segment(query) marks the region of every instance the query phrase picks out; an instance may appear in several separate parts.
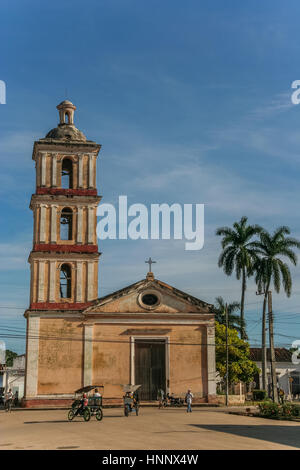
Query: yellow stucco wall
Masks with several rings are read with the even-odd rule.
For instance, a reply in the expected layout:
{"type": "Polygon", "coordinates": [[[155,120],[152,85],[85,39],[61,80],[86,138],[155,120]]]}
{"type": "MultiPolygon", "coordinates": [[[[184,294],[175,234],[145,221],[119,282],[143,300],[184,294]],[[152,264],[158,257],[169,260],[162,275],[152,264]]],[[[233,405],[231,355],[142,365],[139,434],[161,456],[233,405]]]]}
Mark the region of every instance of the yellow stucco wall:
{"type": "MultiPolygon", "coordinates": [[[[104,396],[108,398],[119,398],[123,396],[122,385],[131,382],[131,351],[130,342],[131,334],[125,333],[129,329],[135,328],[134,337],[149,336],[145,331],[150,328],[152,336],[163,338],[169,337],[169,389],[171,393],[183,396],[190,387],[197,399],[207,395],[207,381],[206,328],[195,325],[188,326],[180,325],[153,325],[149,326],[129,324],[123,325],[95,324],[93,328],[92,363],[92,384],[103,384],[105,388],[104,396]],[[158,332],[163,329],[171,330],[164,334],[158,332]]],[[[77,320],[51,319],[41,318],[40,327],[40,336],[38,382],[38,395],[72,393],[83,385],[83,331],[82,322],[77,320]]]]}
{"type": "MultiPolygon", "coordinates": [[[[98,384],[104,384],[106,397],[117,397],[122,396],[121,384],[131,383],[130,346],[130,335],[124,334],[129,328],[133,328],[143,336],[147,336],[144,330],[151,328],[151,331],[159,330],[163,328],[170,329],[168,333],[162,335],[158,333],[157,337],[169,337],[169,388],[171,393],[184,395],[190,387],[198,398],[207,395],[206,376],[207,372],[206,343],[206,327],[176,325],[168,326],[153,326],[149,327],[132,325],[98,325],[94,325],[93,344],[93,381],[98,384]]],[[[150,336],[156,336],[154,332],[150,336]]],[[[133,335],[138,337],[139,333],[133,335]]]]}
{"type": "Polygon", "coordinates": [[[83,350],[83,328],[78,320],[51,319],[41,318],[40,323],[39,365],[38,370],[38,395],[49,394],[57,394],[74,393],[74,391],[82,386],[83,350]]]}

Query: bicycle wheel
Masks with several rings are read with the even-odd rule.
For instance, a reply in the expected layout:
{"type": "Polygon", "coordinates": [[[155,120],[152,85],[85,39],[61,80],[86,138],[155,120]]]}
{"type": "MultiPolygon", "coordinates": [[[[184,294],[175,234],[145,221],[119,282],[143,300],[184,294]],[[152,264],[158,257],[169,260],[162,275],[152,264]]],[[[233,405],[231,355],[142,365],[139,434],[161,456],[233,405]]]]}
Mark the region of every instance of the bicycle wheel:
{"type": "Polygon", "coordinates": [[[90,420],[91,416],[91,413],[89,409],[87,408],[86,408],[83,413],[83,417],[86,422],[90,420]]]}
{"type": "Polygon", "coordinates": [[[102,409],[98,409],[100,410],[97,410],[96,415],[96,419],[99,421],[101,421],[103,417],[103,414],[102,409]]]}
{"type": "Polygon", "coordinates": [[[124,408],[124,413],[127,418],[129,414],[128,406],[126,404],[124,408]]]}
{"type": "Polygon", "coordinates": [[[68,413],[68,420],[71,421],[74,419],[75,415],[74,411],[71,409],[68,413]]]}
{"type": "Polygon", "coordinates": [[[136,416],[138,416],[139,412],[139,405],[136,405],[136,416]]]}
{"type": "Polygon", "coordinates": [[[85,421],[89,421],[91,418],[91,413],[89,409],[90,408],[86,408],[83,413],[83,417],[85,421]]]}

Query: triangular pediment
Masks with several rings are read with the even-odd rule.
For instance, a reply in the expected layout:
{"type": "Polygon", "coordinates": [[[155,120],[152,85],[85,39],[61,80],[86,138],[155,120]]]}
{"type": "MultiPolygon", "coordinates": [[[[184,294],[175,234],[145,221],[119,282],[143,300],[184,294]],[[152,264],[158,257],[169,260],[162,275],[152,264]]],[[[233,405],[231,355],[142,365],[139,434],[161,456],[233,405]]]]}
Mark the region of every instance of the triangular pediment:
{"type": "Polygon", "coordinates": [[[200,300],[161,281],[150,277],[140,281],[99,299],[92,306],[87,308],[83,313],[89,314],[98,313],[133,313],[144,312],[167,313],[204,313],[208,314],[212,313],[212,305],[200,300]]]}

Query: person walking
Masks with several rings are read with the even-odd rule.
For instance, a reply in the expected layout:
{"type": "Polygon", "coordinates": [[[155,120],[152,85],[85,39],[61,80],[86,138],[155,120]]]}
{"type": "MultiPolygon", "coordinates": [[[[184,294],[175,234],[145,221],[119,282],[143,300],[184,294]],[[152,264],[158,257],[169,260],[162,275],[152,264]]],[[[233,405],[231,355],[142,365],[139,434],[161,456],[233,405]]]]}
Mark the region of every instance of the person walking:
{"type": "Polygon", "coordinates": [[[161,389],[158,390],[157,399],[159,403],[159,408],[160,410],[163,406],[163,402],[164,398],[165,395],[163,390],[161,389]]]}
{"type": "Polygon", "coordinates": [[[192,412],[192,403],[193,395],[190,389],[189,389],[186,394],[185,399],[185,401],[187,405],[187,412],[192,412]]]}
{"type": "Polygon", "coordinates": [[[283,389],[281,388],[279,388],[279,400],[281,404],[284,404],[284,398],[285,394],[283,389]]]}
{"type": "Polygon", "coordinates": [[[5,409],[7,412],[11,412],[13,398],[13,394],[11,389],[9,389],[9,390],[5,396],[5,409]]]}

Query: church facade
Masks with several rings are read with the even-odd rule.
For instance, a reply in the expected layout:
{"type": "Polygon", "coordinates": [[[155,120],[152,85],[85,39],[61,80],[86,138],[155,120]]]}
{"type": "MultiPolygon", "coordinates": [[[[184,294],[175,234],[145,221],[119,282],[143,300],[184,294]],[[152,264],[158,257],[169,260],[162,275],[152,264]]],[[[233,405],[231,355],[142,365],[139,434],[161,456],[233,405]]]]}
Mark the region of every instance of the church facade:
{"type": "Polygon", "coordinates": [[[24,314],[27,320],[25,391],[24,406],[69,404],[76,390],[86,385],[104,384],[104,403],[119,403],[122,398],[124,384],[141,384],[141,399],[145,401],[156,400],[158,388],[183,397],[188,388],[192,389],[196,402],[215,402],[215,357],[214,316],[211,305],[156,279],[150,269],[144,279],[102,298],[98,299],[98,264],[99,256],[96,232],[96,211],[101,198],[96,191],[96,162],[101,146],[87,139],[74,125],[75,106],[70,101],[64,101],[58,105],[60,123],[43,138],[34,143],[33,154],[36,170],[36,192],[32,197],[30,206],[34,216],[34,228],[33,247],[29,257],[31,273],[30,305],[24,314]]]}

